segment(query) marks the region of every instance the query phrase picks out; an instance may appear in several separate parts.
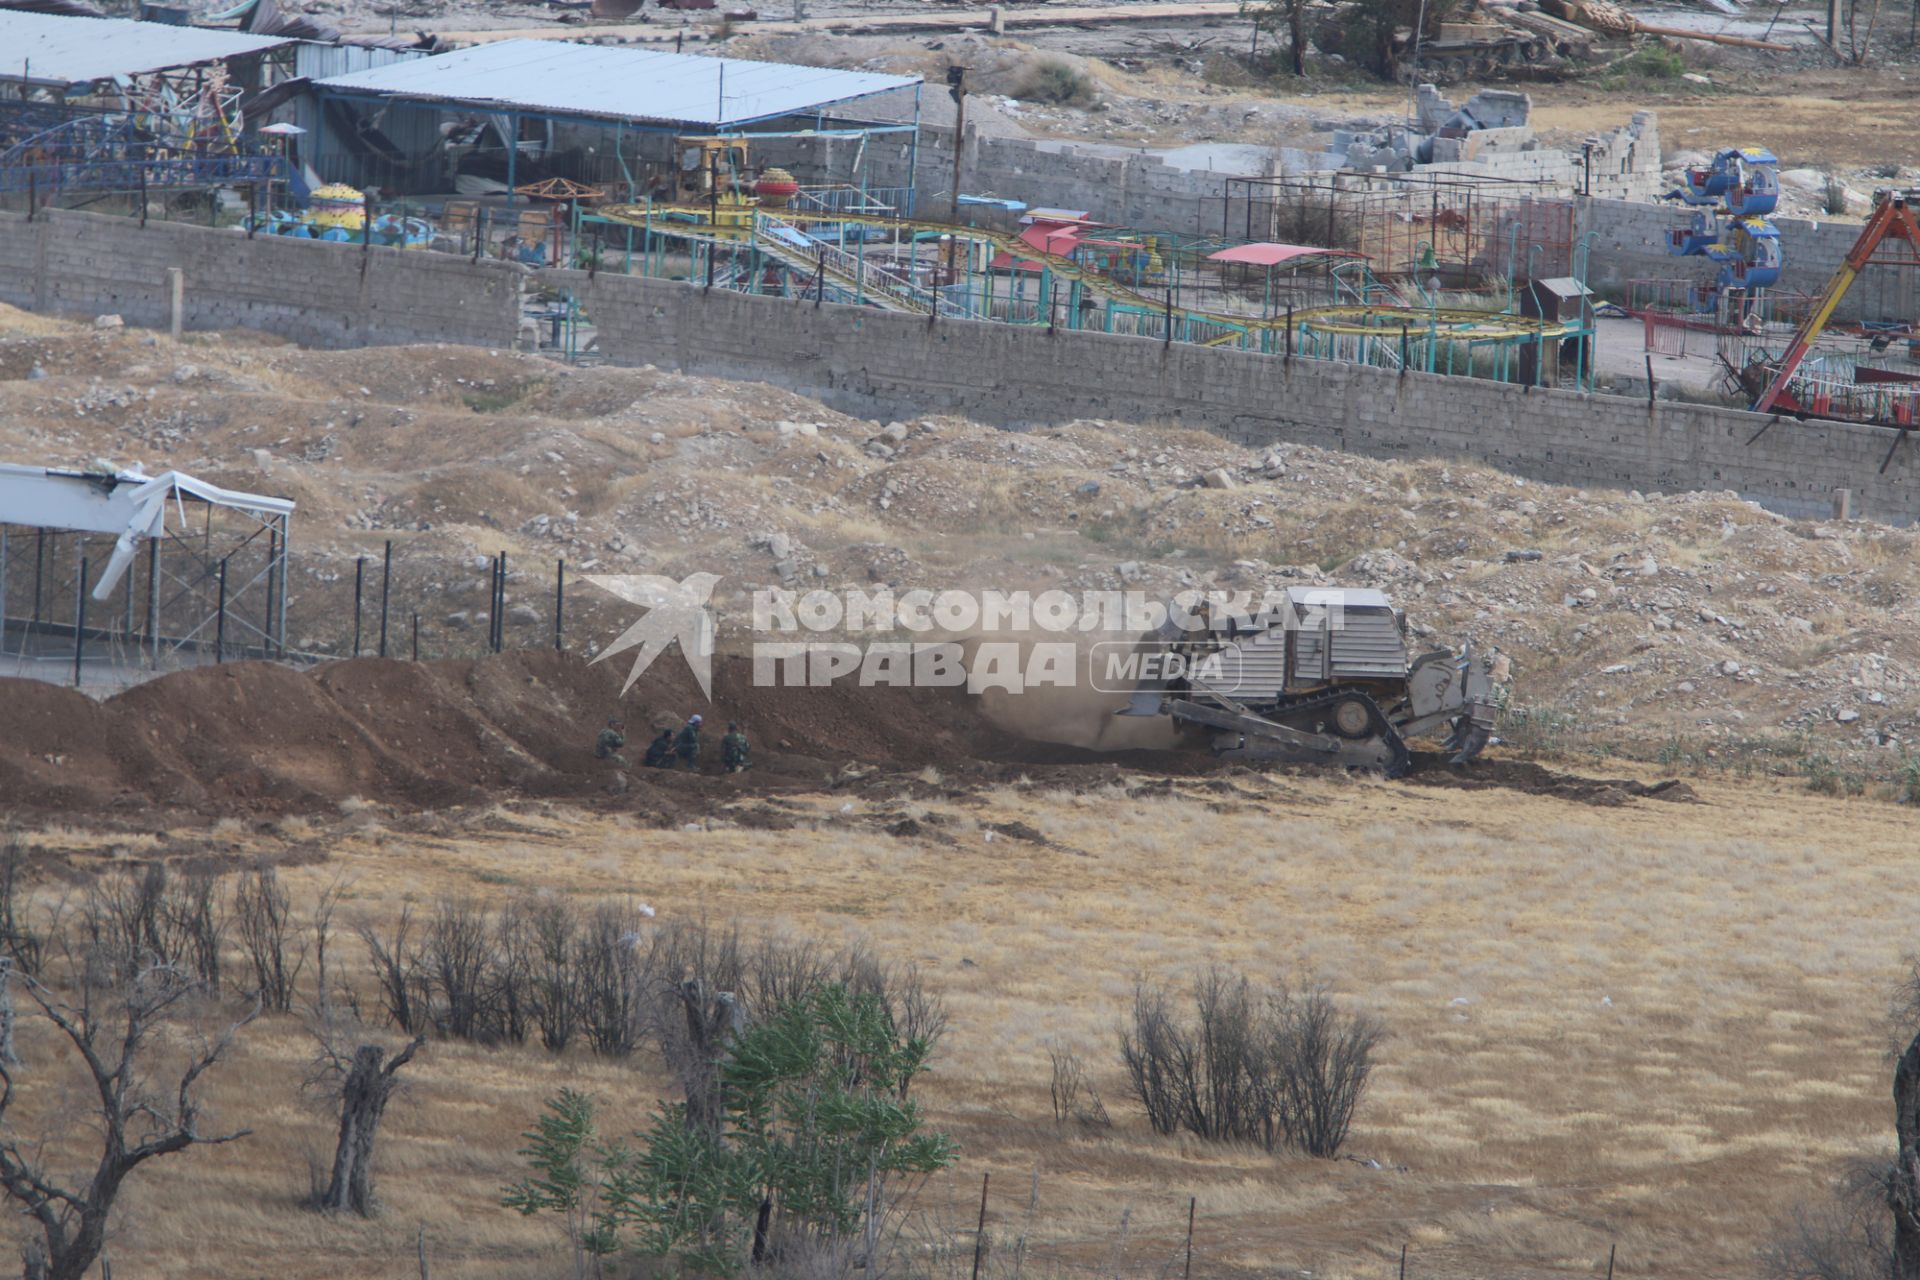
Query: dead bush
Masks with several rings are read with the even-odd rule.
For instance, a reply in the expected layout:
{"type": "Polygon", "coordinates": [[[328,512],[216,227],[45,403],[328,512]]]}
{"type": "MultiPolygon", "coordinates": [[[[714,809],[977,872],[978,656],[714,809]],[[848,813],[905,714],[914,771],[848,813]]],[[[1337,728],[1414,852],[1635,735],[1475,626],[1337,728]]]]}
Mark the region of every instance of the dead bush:
{"type": "Polygon", "coordinates": [[[389,934],[383,937],[378,926],[369,920],[359,923],[358,933],[367,949],[386,1017],[397,1027],[409,1035],[417,1035],[430,1025],[430,992],[423,969],[418,940],[414,936],[414,911],[410,905],[402,909],[389,934]]]}
{"type": "Polygon", "coordinates": [[[269,1012],[289,1012],[292,1007],[297,981],[305,962],[305,944],[295,936],[290,897],[271,865],[262,865],[239,875],[233,894],[233,919],[250,970],[251,990],[269,1012]]]}
{"type": "Polygon", "coordinates": [[[1106,1128],[1111,1122],[1100,1095],[1087,1074],[1082,1059],[1071,1050],[1056,1044],[1048,1048],[1051,1069],[1050,1096],[1055,1124],[1074,1122],[1090,1128],[1106,1128]]]}
{"type": "Polygon", "coordinates": [[[1891,1225],[1886,1202],[1888,1169],[1864,1162],[1843,1174],[1827,1201],[1793,1206],[1775,1234],[1760,1250],[1759,1269],[1764,1280],[1884,1280],[1895,1273],[1891,1225]]]}
{"type": "Polygon", "coordinates": [[[590,912],[580,933],[575,955],[579,1026],[595,1053],[622,1058],[638,1049],[645,1034],[653,955],[643,931],[644,916],[630,904],[600,903],[590,912]]]}
{"type": "Polygon", "coordinates": [[[543,1045],[551,1051],[565,1050],[580,1026],[582,995],[579,960],[580,922],[572,902],[552,895],[527,902],[523,909],[530,941],[532,1015],[543,1045]]]}
{"type": "Polygon", "coordinates": [[[1324,987],[1317,986],[1287,999],[1279,1011],[1282,1035],[1278,1044],[1283,1123],[1290,1142],[1308,1155],[1329,1159],[1336,1155],[1348,1136],[1354,1114],[1370,1078],[1374,1052],[1385,1033],[1382,1024],[1365,1012],[1342,1013],[1324,987]]]}
{"type": "Polygon", "coordinates": [[[24,844],[16,837],[9,836],[0,846],[0,952],[11,958],[18,970],[30,976],[38,971],[44,948],[44,941],[29,919],[24,876],[26,853],[24,844]]]}
{"type": "Polygon", "coordinates": [[[1094,84],[1087,74],[1060,60],[1048,58],[1037,61],[1030,65],[1018,80],[1014,96],[1021,100],[1060,105],[1087,105],[1095,99],[1094,84]]]}
{"type": "Polygon", "coordinates": [[[423,941],[422,954],[426,975],[435,999],[431,1020],[442,1035],[468,1040],[487,1040],[488,984],[490,961],[490,931],[486,910],[478,903],[468,899],[442,898],[436,905],[423,941]]]}
{"type": "Polygon", "coordinates": [[[1271,1152],[1285,1145],[1317,1157],[1332,1157],[1344,1142],[1367,1083],[1383,1028],[1369,1014],[1342,1012],[1321,984],[1296,992],[1284,984],[1259,985],[1231,970],[1213,965],[1197,975],[1191,986],[1192,1015],[1185,1018],[1175,1011],[1175,997],[1167,984],[1143,980],[1137,984],[1131,1021],[1120,1029],[1120,1048],[1130,1090],[1156,1133],[1170,1134],[1183,1129],[1210,1140],[1252,1142],[1271,1152]]]}

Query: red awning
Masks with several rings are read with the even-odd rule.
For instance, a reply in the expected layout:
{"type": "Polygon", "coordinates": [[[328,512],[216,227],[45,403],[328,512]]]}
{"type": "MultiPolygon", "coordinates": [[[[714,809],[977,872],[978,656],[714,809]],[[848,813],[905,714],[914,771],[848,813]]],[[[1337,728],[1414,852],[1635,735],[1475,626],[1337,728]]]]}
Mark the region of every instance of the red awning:
{"type": "Polygon", "coordinates": [[[1362,258],[1367,256],[1353,251],[1274,243],[1254,243],[1231,248],[1209,255],[1209,261],[1270,266],[1309,257],[1349,258],[1362,258]]]}
{"type": "Polygon", "coordinates": [[[1042,252],[1059,256],[1070,256],[1079,243],[1084,231],[1083,227],[1052,222],[1035,222],[1020,233],[1019,240],[1042,252]]]}

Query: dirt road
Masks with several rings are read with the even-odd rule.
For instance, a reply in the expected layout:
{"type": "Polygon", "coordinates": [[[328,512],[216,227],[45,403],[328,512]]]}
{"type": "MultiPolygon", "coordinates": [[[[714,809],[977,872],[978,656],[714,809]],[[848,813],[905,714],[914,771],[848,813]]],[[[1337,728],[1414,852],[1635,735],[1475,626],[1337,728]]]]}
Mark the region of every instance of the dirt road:
{"type": "MultiPolygon", "coordinates": [[[[1161,4],[1128,4],[1105,6],[1047,6],[1043,8],[1001,10],[1001,22],[1006,29],[1031,29],[1092,24],[1201,22],[1239,17],[1239,5],[1215,0],[1176,0],[1161,4]]],[[[824,33],[867,35],[983,29],[991,25],[990,9],[968,6],[956,12],[882,14],[871,16],[846,15],[752,23],[752,34],[766,36],[824,33]]],[[[438,30],[433,33],[449,40],[475,43],[521,38],[576,40],[588,36],[644,43],[662,43],[677,40],[685,28],[662,21],[588,26],[552,25],[496,30],[462,31],[438,30]]]]}

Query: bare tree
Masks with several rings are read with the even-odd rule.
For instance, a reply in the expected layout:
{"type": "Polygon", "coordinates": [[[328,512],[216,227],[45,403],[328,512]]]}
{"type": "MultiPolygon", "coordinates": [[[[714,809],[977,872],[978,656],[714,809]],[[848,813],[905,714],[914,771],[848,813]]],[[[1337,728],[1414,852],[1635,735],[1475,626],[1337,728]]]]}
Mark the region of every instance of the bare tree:
{"type": "Polygon", "coordinates": [[[16,964],[12,955],[0,954],[0,1065],[11,1067],[20,1065],[15,1042],[16,1007],[13,993],[16,974],[16,964]]]}
{"type": "Polygon", "coordinates": [[[170,879],[164,864],[153,863],[139,873],[114,870],[90,880],[82,892],[79,917],[92,982],[107,984],[127,983],[150,967],[174,968],[185,958],[186,942],[167,906],[170,879]]]}
{"type": "Polygon", "coordinates": [[[203,1135],[195,1089],[202,1076],[220,1061],[241,1028],[259,1014],[259,1003],[219,1035],[192,1048],[170,1094],[153,1090],[147,1082],[159,1049],[157,1033],[201,987],[177,970],[155,966],[110,989],[83,980],[77,1004],[70,1004],[36,979],[23,979],[21,985],[41,1013],[71,1045],[97,1100],[93,1126],[101,1145],[92,1175],[83,1186],[68,1186],[47,1170],[39,1143],[21,1139],[8,1121],[16,1095],[16,1077],[6,1065],[0,1067],[0,1189],[40,1230],[26,1250],[24,1280],[82,1280],[100,1253],[115,1202],[127,1178],[149,1160],[200,1145],[225,1144],[247,1135],[248,1130],[203,1135]]]}
{"type": "Polygon", "coordinates": [[[494,918],[492,941],[493,948],[488,988],[490,1035],[517,1045],[525,1042],[539,1002],[536,993],[535,980],[538,952],[538,942],[532,909],[526,898],[518,896],[505,901],[494,918]]]}
{"type": "Polygon", "coordinates": [[[372,1217],[376,1208],[373,1162],[377,1132],[385,1110],[398,1085],[398,1072],[412,1061],[425,1040],[418,1035],[402,1049],[389,1057],[378,1044],[360,1044],[348,1060],[327,1049],[329,1070],[337,1076],[340,1102],[339,1134],[329,1183],[320,1206],[328,1213],[351,1212],[363,1217],[372,1217]]]}
{"type": "Polygon", "coordinates": [[[542,896],[526,907],[533,940],[533,1013],[544,1047],[557,1052],[565,1049],[580,1025],[582,998],[579,957],[580,924],[573,903],[557,896],[542,896]]]}
{"type": "Polygon", "coordinates": [[[578,987],[580,1027],[595,1053],[607,1056],[626,1056],[636,1051],[643,1037],[654,950],[647,947],[641,914],[628,904],[601,903],[590,913],[577,941],[575,971],[578,987]]]}
{"type": "Polygon", "coordinates": [[[291,1012],[298,976],[305,963],[305,946],[295,939],[290,896],[279,880],[274,866],[263,864],[240,875],[233,894],[233,912],[240,940],[250,966],[253,988],[268,1011],[291,1012]]]}
{"type": "Polygon", "coordinates": [[[24,870],[26,858],[25,847],[17,837],[9,836],[0,846],[0,949],[13,959],[18,970],[29,975],[37,972],[44,944],[43,940],[27,920],[24,908],[24,870]]]}
{"type": "Polygon", "coordinates": [[[488,921],[483,906],[470,899],[441,898],[428,924],[423,950],[426,971],[439,996],[434,1020],[442,1034],[461,1039],[481,1039],[486,1011],[490,945],[488,921]]]}
{"type": "Polygon", "coordinates": [[[315,989],[314,1012],[323,1024],[332,1018],[333,976],[330,967],[330,949],[334,934],[334,918],[347,887],[345,878],[334,878],[320,894],[311,914],[312,953],[315,963],[315,989]]]}
{"type": "Polygon", "coordinates": [[[211,871],[197,871],[169,882],[160,902],[159,912],[179,952],[179,961],[210,989],[217,989],[221,978],[221,961],[227,923],[219,898],[219,877],[211,871]]]}
{"type": "Polygon", "coordinates": [[[1189,1057],[1181,1030],[1171,1011],[1169,994],[1164,987],[1141,979],[1136,984],[1131,1026],[1122,1028],[1120,1039],[1122,1060],[1128,1074],[1129,1087],[1146,1112],[1151,1128],[1156,1134],[1169,1135],[1179,1130],[1184,1114],[1181,1081],[1189,1057]]]}
{"type": "Polygon", "coordinates": [[[402,908],[390,939],[383,938],[373,921],[360,922],[358,933],[368,950],[387,1017],[401,1030],[411,1035],[418,1035],[430,1025],[429,1010],[430,1000],[423,976],[419,947],[412,935],[414,919],[410,905],[402,908]]]}

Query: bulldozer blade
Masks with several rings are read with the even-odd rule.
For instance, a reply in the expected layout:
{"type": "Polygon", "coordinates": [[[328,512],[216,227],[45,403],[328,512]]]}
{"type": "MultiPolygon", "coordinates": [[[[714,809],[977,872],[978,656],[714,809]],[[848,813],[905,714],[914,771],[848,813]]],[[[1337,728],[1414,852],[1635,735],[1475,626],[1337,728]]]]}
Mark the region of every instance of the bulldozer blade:
{"type": "Polygon", "coordinates": [[[1464,716],[1456,720],[1454,727],[1445,744],[1451,764],[1464,764],[1476,758],[1490,742],[1492,735],[1491,728],[1464,716]]]}

